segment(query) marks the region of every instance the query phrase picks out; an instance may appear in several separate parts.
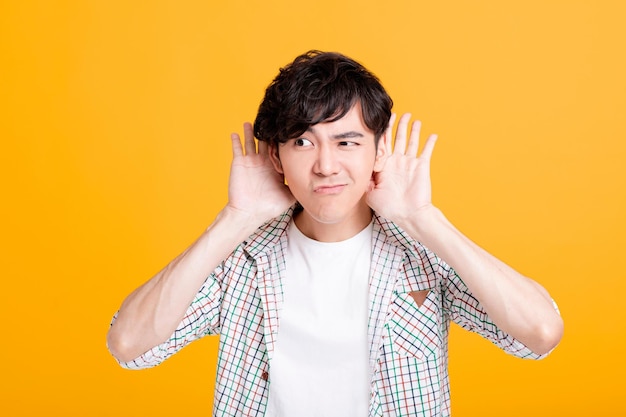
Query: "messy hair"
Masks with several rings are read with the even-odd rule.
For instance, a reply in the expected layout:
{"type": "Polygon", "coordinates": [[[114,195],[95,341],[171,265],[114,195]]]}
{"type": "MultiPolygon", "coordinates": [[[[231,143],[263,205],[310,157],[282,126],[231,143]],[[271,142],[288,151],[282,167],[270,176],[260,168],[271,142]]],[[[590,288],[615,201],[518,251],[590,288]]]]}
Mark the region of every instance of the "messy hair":
{"type": "Polygon", "coordinates": [[[391,115],[392,101],[376,76],[357,62],[339,53],[312,50],[297,57],[293,62],[282,68],[271,84],[267,87],[264,98],[259,107],[254,126],[254,133],[257,139],[276,145],[301,135],[311,126],[323,122],[332,122],[340,119],[347,114],[354,105],[360,104],[365,125],[373,132],[377,141],[386,129],[391,115]]]}

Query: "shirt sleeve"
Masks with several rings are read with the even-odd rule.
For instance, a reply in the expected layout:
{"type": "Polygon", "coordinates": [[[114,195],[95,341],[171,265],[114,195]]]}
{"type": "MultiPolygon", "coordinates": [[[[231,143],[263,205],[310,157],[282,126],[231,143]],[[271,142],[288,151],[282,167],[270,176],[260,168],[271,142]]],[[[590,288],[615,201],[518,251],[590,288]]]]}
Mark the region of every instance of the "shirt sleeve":
{"type": "MultiPolygon", "coordinates": [[[[513,356],[528,359],[542,359],[551,353],[536,354],[520,341],[498,328],[488,315],[480,303],[472,294],[453,268],[440,261],[439,270],[442,278],[442,282],[445,307],[449,312],[451,320],[465,329],[479,334],[513,356]]],[[[558,313],[558,309],[553,300],[554,306],[558,313]]]]}
{"type": "MultiPolygon", "coordinates": [[[[207,335],[218,334],[220,320],[219,316],[221,299],[222,298],[221,285],[223,274],[223,267],[221,266],[206,279],[188,308],[183,319],[168,340],[154,347],[132,361],[126,362],[117,361],[125,369],[141,369],[153,367],[161,363],[190,343],[207,335]]],[[[117,317],[117,312],[113,318],[112,324],[117,317]]]]}

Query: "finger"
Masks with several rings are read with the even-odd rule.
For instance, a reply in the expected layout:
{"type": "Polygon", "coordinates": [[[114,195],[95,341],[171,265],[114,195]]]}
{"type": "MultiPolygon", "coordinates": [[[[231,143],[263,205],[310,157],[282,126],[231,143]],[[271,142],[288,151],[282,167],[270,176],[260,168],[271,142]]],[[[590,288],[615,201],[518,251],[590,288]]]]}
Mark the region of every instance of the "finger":
{"type": "Polygon", "coordinates": [[[405,155],[413,156],[417,157],[417,153],[419,146],[419,139],[421,127],[421,121],[414,121],[412,124],[410,136],[407,150],[405,155]]]}
{"type": "Polygon", "coordinates": [[[401,116],[399,121],[396,133],[395,143],[394,148],[394,153],[404,154],[406,147],[406,135],[407,131],[408,123],[411,117],[411,113],[406,113],[401,116]]]}
{"type": "Polygon", "coordinates": [[[244,142],[246,155],[253,155],[257,153],[254,137],[252,125],[247,121],[244,125],[244,142]]]}
{"type": "Polygon", "coordinates": [[[421,159],[425,159],[426,161],[430,161],[431,159],[435,144],[437,140],[438,136],[435,134],[431,134],[428,139],[424,147],[420,156],[421,159]]]}
{"type": "Polygon", "coordinates": [[[396,114],[392,113],[385,133],[384,144],[386,152],[386,155],[391,155],[392,151],[392,130],[395,123],[396,118],[396,114]]]}
{"type": "Polygon", "coordinates": [[[243,155],[243,151],[239,134],[235,133],[231,133],[231,140],[233,157],[239,157],[243,155]]]}

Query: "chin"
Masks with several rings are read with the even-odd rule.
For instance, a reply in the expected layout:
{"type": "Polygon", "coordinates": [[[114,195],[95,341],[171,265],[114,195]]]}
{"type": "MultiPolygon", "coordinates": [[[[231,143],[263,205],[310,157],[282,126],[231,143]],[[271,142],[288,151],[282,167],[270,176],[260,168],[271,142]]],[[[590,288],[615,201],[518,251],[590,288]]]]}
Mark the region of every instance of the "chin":
{"type": "Polygon", "coordinates": [[[370,213],[369,207],[365,204],[363,199],[356,201],[348,201],[339,199],[335,201],[329,201],[316,204],[309,206],[300,203],[309,220],[316,223],[326,225],[340,224],[355,220],[365,215],[364,212],[370,213]]]}

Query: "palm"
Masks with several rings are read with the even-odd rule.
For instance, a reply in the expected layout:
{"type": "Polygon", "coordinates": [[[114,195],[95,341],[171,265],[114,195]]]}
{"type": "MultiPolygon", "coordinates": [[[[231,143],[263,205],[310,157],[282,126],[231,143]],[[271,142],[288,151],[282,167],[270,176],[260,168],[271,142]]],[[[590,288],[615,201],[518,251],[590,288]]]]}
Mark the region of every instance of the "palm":
{"type": "Polygon", "coordinates": [[[229,183],[229,200],[228,205],[232,208],[247,214],[259,224],[264,222],[281,213],[296,201],[284,183],[283,178],[274,168],[268,155],[268,148],[266,143],[260,141],[257,148],[250,123],[245,123],[244,128],[244,137],[245,155],[241,144],[241,140],[237,134],[232,134],[233,155],[229,183]]]}
{"type": "Polygon", "coordinates": [[[388,156],[382,171],[375,174],[373,186],[367,197],[368,204],[381,215],[391,220],[400,222],[414,213],[421,208],[432,204],[431,196],[430,161],[436,138],[435,134],[430,136],[421,154],[417,157],[419,143],[420,123],[414,121],[407,144],[407,131],[410,115],[406,114],[399,121],[394,148],[391,144],[391,128],[395,115],[390,122],[390,126],[387,131],[385,144],[388,156]]]}

